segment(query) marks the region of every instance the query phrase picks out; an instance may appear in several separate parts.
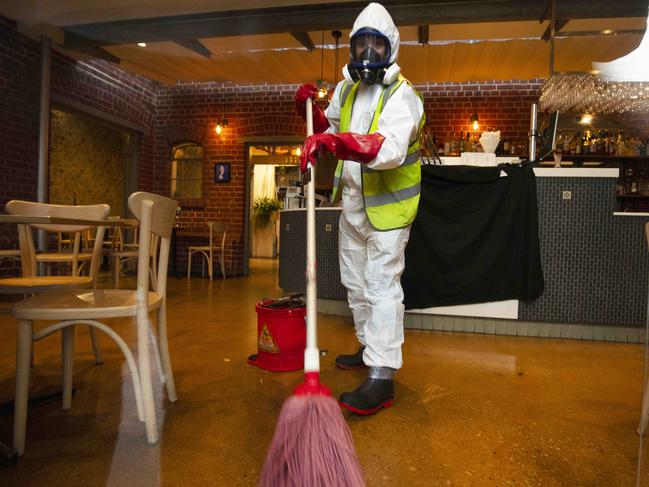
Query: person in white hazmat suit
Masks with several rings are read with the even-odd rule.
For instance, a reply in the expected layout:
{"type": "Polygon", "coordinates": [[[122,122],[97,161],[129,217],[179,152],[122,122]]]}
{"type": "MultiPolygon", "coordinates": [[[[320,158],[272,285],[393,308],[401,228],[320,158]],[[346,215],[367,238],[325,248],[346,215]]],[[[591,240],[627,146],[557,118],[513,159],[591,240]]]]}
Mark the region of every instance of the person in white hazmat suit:
{"type": "MultiPolygon", "coordinates": [[[[421,176],[419,156],[419,134],[424,122],[423,99],[400,73],[400,67],[396,64],[400,40],[399,33],[388,11],[379,3],[370,3],[357,17],[350,35],[350,62],[343,69],[344,80],[337,85],[325,114],[314,103],[314,135],[306,139],[300,162],[302,171],[306,171],[308,162],[315,165],[322,152],[332,152],[339,160],[334,181],[333,200],[342,199],[342,212],[339,224],[339,253],[341,280],[348,291],[348,302],[353,314],[356,335],[361,345],[357,353],[337,356],[336,366],[345,369],[369,368],[369,376],[356,390],[341,394],[339,404],[355,413],[370,414],[392,405],[394,400],[393,374],[402,366],[403,320],[404,313],[403,294],[400,278],[404,268],[404,251],[418,206],[421,176]]],[[[306,99],[315,96],[315,85],[303,85],[297,90],[295,99],[298,110],[304,116],[306,99]]]]}

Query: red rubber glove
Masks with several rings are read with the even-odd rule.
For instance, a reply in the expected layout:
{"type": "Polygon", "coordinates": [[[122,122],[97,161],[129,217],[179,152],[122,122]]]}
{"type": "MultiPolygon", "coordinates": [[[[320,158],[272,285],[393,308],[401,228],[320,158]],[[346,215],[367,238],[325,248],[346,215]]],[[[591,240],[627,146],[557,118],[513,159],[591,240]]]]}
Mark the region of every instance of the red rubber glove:
{"type": "Polygon", "coordinates": [[[373,160],[379,152],[385,137],[377,132],[370,134],[360,134],[347,132],[335,134],[328,133],[312,135],[306,139],[300,158],[300,168],[302,172],[306,172],[308,161],[312,166],[316,164],[317,159],[322,152],[328,152],[332,153],[341,160],[351,160],[363,163],[367,163],[373,160]]]}
{"type": "MultiPolygon", "coordinates": [[[[298,114],[306,121],[306,101],[308,98],[315,99],[317,95],[317,87],[313,84],[304,84],[298,88],[295,94],[295,103],[298,114]]],[[[330,126],[329,122],[321,108],[315,103],[313,103],[313,127],[314,133],[323,133],[330,126]]]]}

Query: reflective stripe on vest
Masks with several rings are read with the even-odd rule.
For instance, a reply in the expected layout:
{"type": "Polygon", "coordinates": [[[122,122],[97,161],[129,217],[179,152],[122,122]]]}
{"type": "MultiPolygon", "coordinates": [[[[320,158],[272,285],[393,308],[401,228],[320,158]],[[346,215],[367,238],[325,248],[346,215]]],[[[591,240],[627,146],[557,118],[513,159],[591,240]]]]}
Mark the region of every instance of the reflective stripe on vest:
{"type": "MultiPolygon", "coordinates": [[[[406,156],[402,164],[396,168],[385,170],[376,170],[369,168],[366,164],[361,165],[363,194],[366,212],[371,225],[380,230],[388,230],[407,226],[412,223],[416,215],[419,201],[421,177],[419,142],[419,136],[409,146],[406,156]]],[[[340,96],[341,107],[340,126],[340,132],[345,132],[349,130],[354,100],[359,83],[351,84],[346,82],[341,89],[340,96]]],[[[398,80],[383,89],[378,102],[368,133],[376,132],[382,111],[389,99],[404,82],[410,83],[400,75],[398,80]]],[[[334,186],[332,194],[332,202],[337,202],[341,198],[340,185],[344,162],[339,160],[334,177],[334,186]]],[[[418,128],[419,133],[425,122],[425,115],[423,115],[418,128]]],[[[421,95],[415,91],[421,100],[421,95]]]]}

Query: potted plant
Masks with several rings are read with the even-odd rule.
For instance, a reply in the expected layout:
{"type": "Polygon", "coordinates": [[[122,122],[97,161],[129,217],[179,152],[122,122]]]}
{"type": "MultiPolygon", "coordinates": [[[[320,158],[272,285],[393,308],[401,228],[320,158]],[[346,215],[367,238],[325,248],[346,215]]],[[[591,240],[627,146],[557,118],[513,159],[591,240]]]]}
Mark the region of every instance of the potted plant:
{"type": "Polygon", "coordinates": [[[276,220],[277,213],[276,212],[282,208],[281,202],[275,198],[263,197],[255,200],[253,207],[253,213],[254,223],[257,228],[263,228],[267,226],[269,222],[273,221],[273,217],[276,220]]]}

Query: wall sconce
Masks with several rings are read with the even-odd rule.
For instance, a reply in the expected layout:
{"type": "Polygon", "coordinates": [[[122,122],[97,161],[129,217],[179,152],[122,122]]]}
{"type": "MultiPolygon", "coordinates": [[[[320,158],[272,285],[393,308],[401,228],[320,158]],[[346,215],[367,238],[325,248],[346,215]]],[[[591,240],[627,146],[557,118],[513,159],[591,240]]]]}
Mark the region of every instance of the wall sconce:
{"type": "Polygon", "coordinates": [[[470,123],[473,131],[477,132],[479,129],[480,128],[479,123],[478,116],[476,112],[475,112],[471,115],[470,119],[470,123]]]}
{"type": "Polygon", "coordinates": [[[223,120],[217,121],[217,124],[215,128],[215,131],[219,136],[222,132],[223,128],[228,126],[228,121],[226,117],[224,116],[223,120]]]}

